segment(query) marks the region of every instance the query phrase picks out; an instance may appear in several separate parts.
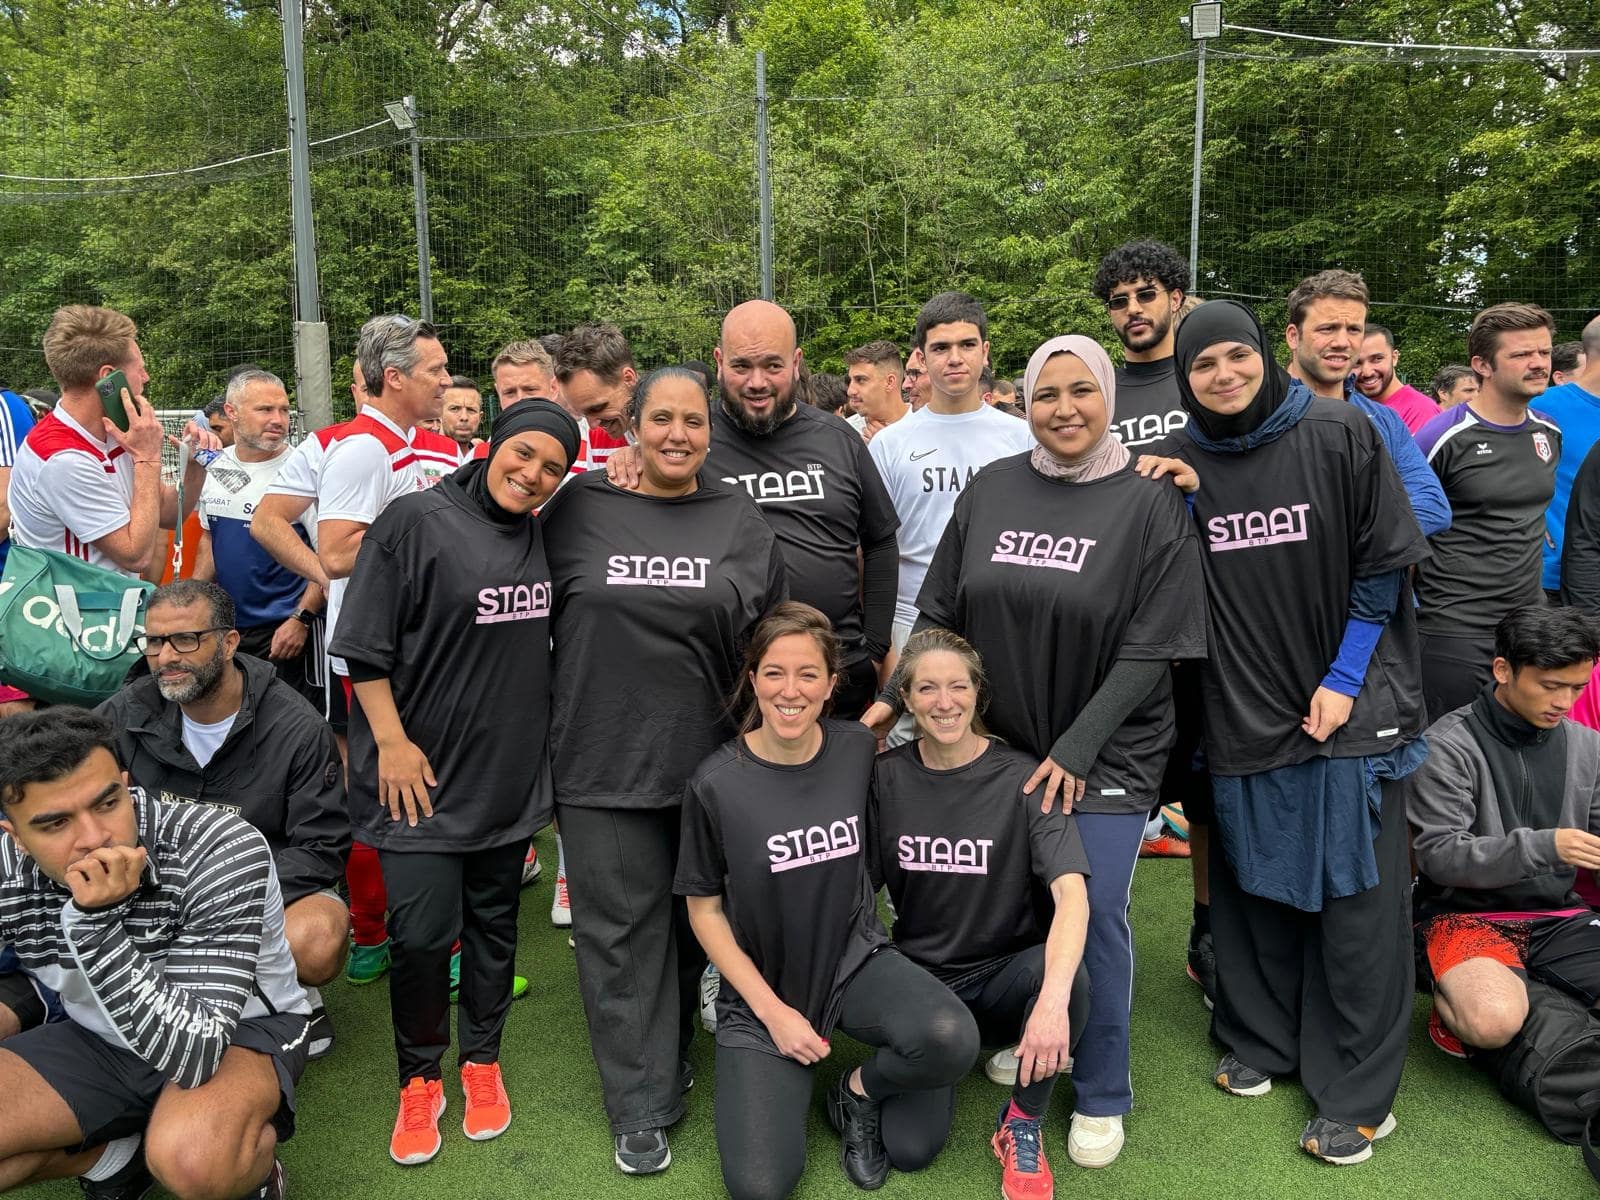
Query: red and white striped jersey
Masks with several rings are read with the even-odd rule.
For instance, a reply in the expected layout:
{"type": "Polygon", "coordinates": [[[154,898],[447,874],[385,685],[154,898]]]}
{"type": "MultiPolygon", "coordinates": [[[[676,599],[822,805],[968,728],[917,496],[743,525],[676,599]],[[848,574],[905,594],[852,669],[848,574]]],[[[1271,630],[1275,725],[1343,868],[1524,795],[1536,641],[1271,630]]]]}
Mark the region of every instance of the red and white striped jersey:
{"type": "Polygon", "coordinates": [[[125,570],[92,543],[128,525],[134,492],[134,469],[131,457],[122,447],[92,435],[59,404],[32,429],[18,451],[9,486],[12,538],[16,544],[68,554],[92,565],[135,578],[138,573],[125,570]]]}

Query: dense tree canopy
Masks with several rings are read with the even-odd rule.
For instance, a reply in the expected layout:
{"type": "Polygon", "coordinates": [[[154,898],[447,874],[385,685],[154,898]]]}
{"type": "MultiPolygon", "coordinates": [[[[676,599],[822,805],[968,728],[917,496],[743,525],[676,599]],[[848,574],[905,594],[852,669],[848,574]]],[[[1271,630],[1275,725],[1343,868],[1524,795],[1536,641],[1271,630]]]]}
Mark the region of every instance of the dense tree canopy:
{"type": "MultiPolygon", "coordinates": [[[[709,354],[720,311],[757,290],[754,53],[766,52],[778,299],[794,310],[814,364],[874,337],[907,338],[919,302],[948,286],[972,291],[990,306],[996,367],[1016,371],[1039,338],[1067,329],[1108,333],[1088,286],[1098,256],[1124,238],[1149,234],[1187,250],[1196,63],[1177,0],[1137,6],[1094,0],[540,0],[305,0],[307,88],[321,301],[338,355],[370,312],[418,306],[408,136],[385,121],[383,102],[416,95],[429,197],[434,305],[454,359],[479,370],[503,339],[605,315],[625,326],[642,361],[709,354]]],[[[1329,264],[1363,270],[1383,318],[1400,333],[1413,379],[1460,355],[1465,314],[1479,304],[1517,297],[1550,305],[1567,337],[1600,305],[1600,58],[1325,45],[1232,31],[1209,47],[1198,291],[1249,297],[1273,323],[1294,280],[1329,264]]],[[[137,318],[160,405],[201,402],[240,360],[292,370],[293,273],[281,32],[276,3],[259,0],[0,0],[0,380],[19,387],[46,381],[38,340],[53,307],[70,299],[116,304],[137,318]]],[[[1231,0],[1229,24],[1418,46],[1600,47],[1600,0],[1231,0]]]]}

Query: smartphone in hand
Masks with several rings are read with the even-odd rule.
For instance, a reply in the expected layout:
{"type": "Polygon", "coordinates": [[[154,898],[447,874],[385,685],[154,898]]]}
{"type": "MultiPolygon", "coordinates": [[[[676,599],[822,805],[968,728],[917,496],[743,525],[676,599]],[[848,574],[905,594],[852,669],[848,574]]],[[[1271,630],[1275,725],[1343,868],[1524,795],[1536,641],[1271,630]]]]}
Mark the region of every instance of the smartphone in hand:
{"type": "Polygon", "coordinates": [[[123,390],[129,387],[125,374],[120,370],[116,370],[98,381],[95,385],[106,417],[122,432],[128,432],[130,421],[121,394],[123,390]]]}

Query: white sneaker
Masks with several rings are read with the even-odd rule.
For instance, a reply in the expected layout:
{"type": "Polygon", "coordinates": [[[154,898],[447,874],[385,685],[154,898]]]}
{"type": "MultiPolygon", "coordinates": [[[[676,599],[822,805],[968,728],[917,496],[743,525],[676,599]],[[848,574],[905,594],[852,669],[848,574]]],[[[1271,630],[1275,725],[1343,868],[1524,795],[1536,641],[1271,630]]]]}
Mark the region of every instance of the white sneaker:
{"type": "Polygon", "coordinates": [[[699,993],[701,1022],[706,1032],[714,1034],[717,1026],[716,1000],[720,990],[721,976],[715,965],[708,964],[702,976],[699,993]]]}
{"type": "Polygon", "coordinates": [[[530,842],[522,868],[521,879],[522,886],[526,886],[538,879],[542,872],[542,864],[538,858],[535,846],[530,842]]]}
{"type": "Polygon", "coordinates": [[[986,1061],[984,1068],[985,1075],[992,1083],[1006,1087],[1015,1087],[1019,1072],[1019,1060],[1014,1047],[1000,1049],[986,1061]]]}
{"type": "Polygon", "coordinates": [[[1107,1166],[1116,1159],[1124,1145],[1123,1121],[1121,1116],[1095,1117],[1074,1113],[1071,1119],[1068,1147],[1068,1153],[1071,1160],[1080,1167],[1095,1168],[1107,1166]]]}
{"type": "Polygon", "coordinates": [[[550,914],[553,926],[561,928],[572,927],[572,917],[567,879],[565,873],[558,870],[550,914]]]}

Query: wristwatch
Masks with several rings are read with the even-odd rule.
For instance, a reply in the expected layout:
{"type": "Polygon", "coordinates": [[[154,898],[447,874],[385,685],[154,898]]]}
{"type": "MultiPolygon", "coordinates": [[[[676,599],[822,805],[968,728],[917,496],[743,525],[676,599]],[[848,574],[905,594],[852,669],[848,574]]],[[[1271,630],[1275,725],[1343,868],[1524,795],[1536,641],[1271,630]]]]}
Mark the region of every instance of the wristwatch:
{"type": "Polygon", "coordinates": [[[296,610],[292,615],[294,619],[309,627],[319,614],[306,609],[302,608],[296,610]]]}

